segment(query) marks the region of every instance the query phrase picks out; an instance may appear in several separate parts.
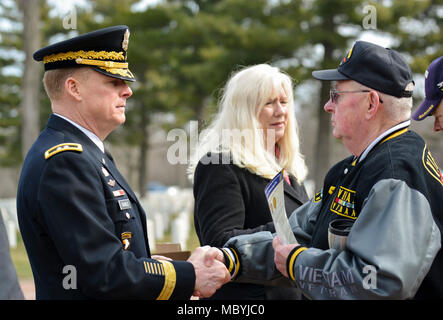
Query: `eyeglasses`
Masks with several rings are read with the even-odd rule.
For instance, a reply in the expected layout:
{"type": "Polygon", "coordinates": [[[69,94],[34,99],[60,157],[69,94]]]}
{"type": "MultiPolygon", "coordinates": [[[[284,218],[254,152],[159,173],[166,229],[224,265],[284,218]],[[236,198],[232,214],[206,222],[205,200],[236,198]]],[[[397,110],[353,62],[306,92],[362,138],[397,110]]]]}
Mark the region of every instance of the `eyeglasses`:
{"type": "MultiPolygon", "coordinates": [[[[347,91],[338,91],[334,89],[331,89],[330,92],[330,99],[333,103],[337,103],[339,95],[345,93],[367,93],[372,91],[370,90],[365,90],[347,91]]],[[[382,99],[379,97],[380,104],[381,103],[383,103],[382,99]]]]}

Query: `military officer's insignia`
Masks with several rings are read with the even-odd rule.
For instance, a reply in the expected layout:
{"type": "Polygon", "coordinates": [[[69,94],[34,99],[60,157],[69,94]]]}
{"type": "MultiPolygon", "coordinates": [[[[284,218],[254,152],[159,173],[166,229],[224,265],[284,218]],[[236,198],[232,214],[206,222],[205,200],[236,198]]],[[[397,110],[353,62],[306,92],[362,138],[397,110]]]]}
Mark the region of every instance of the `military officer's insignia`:
{"type": "Polygon", "coordinates": [[[316,203],[322,200],[322,194],[323,196],[322,189],[321,191],[316,193],[314,197],[314,203],[316,203]]]}
{"type": "Polygon", "coordinates": [[[423,151],[422,160],[424,166],[428,173],[434,178],[441,184],[443,185],[443,175],[441,171],[437,165],[430,151],[428,149],[426,144],[425,147],[423,151]]]}
{"type": "Polygon", "coordinates": [[[122,233],[121,234],[122,246],[124,250],[128,250],[130,246],[131,242],[132,234],[131,232],[124,232],[122,233]]]}
{"type": "Polygon", "coordinates": [[[57,145],[47,150],[44,155],[46,160],[57,154],[61,152],[68,151],[73,151],[82,152],[83,150],[82,145],[81,145],[77,143],[64,143],[57,145]]]}
{"type": "Polygon", "coordinates": [[[124,51],[127,51],[128,47],[129,39],[130,34],[129,29],[127,29],[124,34],[123,42],[122,43],[122,47],[124,51]]]}
{"type": "Polygon", "coordinates": [[[121,190],[117,190],[113,191],[114,198],[115,197],[117,197],[125,195],[125,194],[124,190],[120,189],[121,190]]]}
{"type": "Polygon", "coordinates": [[[355,196],[355,191],[350,190],[341,186],[340,187],[331,205],[330,210],[335,213],[339,215],[347,217],[353,219],[357,218],[355,210],[355,206],[354,202],[355,196]]]}
{"type": "Polygon", "coordinates": [[[158,275],[164,276],[165,274],[165,270],[163,264],[158,262],[143,261],[144,265],[145,271],[147,274],[158,275]]]}
{"type": "Polygon", "coordinates": [[[111,179],[107,182],[109,186],[114,187],[115,185],[115,180],[111,179]]]}
{"type": "Polygon", "coordinates": [[[103,166],[102,169],[101,169],[104,176],[107,177],[109,176],[109,173],[103,166]]]}

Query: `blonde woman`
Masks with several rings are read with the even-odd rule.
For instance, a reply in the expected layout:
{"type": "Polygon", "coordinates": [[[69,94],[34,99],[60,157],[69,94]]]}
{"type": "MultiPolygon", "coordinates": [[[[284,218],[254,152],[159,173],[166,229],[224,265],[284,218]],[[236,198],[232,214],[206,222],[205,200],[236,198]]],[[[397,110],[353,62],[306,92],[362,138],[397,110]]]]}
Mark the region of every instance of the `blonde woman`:
{"type": "MultiPolygon", "coordinates": [[[[193,160],[189,168],[189,176],[193,183],[195,202],[194,221],[197,234],[201,244],[221,247],[230,237],[262,231],[275,232],[264,191],[266,185],[278,172],[284,169],[285,175],[284,191],[286,211],[288,215],[309,199],[302,184],[307,174],[307,169],[299,147],[299,141],[293,103],[293,86],[290,77],[275,67],[265,64],[261,64],[245,68],[233,74],[226,84],[219,105],[219,111],[210,125],[200,136],[200,141],[194,153],[193,160]]],[[[295,288],[274,288],[251,284],[228,283],[215,293],[213,299],[297,299],[298,295],[295,288]]]]}

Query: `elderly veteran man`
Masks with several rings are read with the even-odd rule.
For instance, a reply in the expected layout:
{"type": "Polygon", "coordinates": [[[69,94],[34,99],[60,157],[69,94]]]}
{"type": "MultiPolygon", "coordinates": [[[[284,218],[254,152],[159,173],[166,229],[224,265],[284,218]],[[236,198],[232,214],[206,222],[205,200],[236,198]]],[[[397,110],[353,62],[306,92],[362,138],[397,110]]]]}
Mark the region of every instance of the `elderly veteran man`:
{"type": "Polygon", "coordinates": [[[281,284],[282,273],[291,282],[301,289],[305,297],[311,299],[380,299],[443,298],[443,254],[441,250],[441,234],[443,227],[443,214],[440,201],[443,197],[443,177],[423,139],[409,128],[412,103],[413,80],[410,68],[398,52],[367,42],[358,40],[336,69],[314,71],[313,76],[319,80],[335,81],[329,100],[323,108],[331,115],[333,135],[342,141],[352,155],[332,167],[325,177],[323,188],[312,200],[293,212],[289,221],[298,243],[282,244],[278,238],[268,232],[264,232],[231,238],[223,248],[224,258],[235,280],[249,282],[262,282],[281,284]],[[328,228],[331,222],[339,218],[352,224],[343,249],[328,246],[328,228]]]}
{"type": "Polygon", "coordinates": [[[425,73],[425,99],[413,114],[412,117],[415,120],[420,121],[431,115],[435,117],[433,130],[436,132],[443,131],[443,60],[443,55],[432,62],[425,73]]]}
{"type": "Polygon", "coordinates": [[[29,257],[34,277],[37,299],[189,299],[193,293],[202,296],[210,296],[224,283],[229,280],[229,274],[222,263],[211,258],[215,249],[207,247],[197,249],[187,261],[169,261],[151,257],[146,228],[146,215],[135,194],[117,168],[112,158],[104,149],[103,140],[116,128],[125,122],[125,105],[132,92],[126,81],[134,81],[134,76],[128,68],[126,60],[129,36],[129,29],[125,26],[114,26],[89,33],[45,47],[34,53],[34,60],[43,61],[45,69],[44,85],[51,102],[52,113],[46,126],[28,153],[24,162],[18,187],[17,204],[20,228],[29,257]]]}

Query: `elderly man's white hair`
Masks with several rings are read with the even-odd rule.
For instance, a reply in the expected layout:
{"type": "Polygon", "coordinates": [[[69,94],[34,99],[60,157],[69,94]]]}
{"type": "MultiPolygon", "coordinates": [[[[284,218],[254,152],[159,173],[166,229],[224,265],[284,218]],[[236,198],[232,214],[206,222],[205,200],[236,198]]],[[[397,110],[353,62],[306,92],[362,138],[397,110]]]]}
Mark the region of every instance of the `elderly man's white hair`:
{"type": "MultiPolygon", "coordinates": [[[[392,121],[399,122],[404,121],[410,119],[413,105],[413,97],[404,97],[400,98],[386,94],[382,94],[382,98],[384,102],[385,106],[385,112],[389,119],[394,120],[392,121]]],[[[409,91],[414,91],[414,85],[412,82],[407,85],[405,89],[409,91]]]]}

